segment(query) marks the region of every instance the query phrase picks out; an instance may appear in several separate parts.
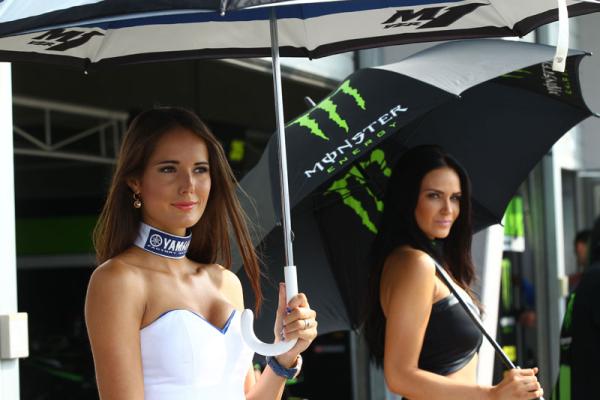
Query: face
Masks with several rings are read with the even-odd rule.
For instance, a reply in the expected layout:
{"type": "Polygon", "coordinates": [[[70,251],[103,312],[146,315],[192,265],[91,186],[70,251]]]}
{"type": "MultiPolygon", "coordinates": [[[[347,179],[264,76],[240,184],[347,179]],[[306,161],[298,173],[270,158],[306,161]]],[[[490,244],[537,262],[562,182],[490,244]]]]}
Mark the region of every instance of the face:
{"type": "Polygon", "coordinates": [[[433,170],[426,174],[422,180],[418,199],[415,211],[415,218],[418,226],[425,235],[430,239],[441,239],[447,237],[453,224],[458,217],[460,212],[460,202],[461,190],[460,179],[457,173],[451,168],[444,167],[433,170]]]}
{"type": "Polygon", "coordinates": [[[584,241],[578,241],[575,246],[575,250],[576,254],[577,262],[579,266],[583,266],[587,263],[588,259],[587,254],[587,243],[584,241]]]}
{"type": "Polygon", "coordinates": [[[208,149],[204,141],[189,130],[182,128],[176,128],[166,133],[159,139],[154,152],[151,156],[141,178],[130,180],[130,187],[139,194],[142,201],[142,217],[144,222],[162,230],[179,235],[184,235],[185,229],[196,224],[203,214],[208,200],[211,186],[208,149]]]}

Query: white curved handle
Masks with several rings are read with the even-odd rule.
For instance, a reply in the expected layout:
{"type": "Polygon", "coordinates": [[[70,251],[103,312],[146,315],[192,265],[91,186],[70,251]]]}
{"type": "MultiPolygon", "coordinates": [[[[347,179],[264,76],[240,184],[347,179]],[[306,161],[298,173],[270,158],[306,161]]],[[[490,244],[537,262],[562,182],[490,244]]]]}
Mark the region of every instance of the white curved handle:
{"type": "MultiPolygon", "coordinates": [[[[273,343],[264,343],[255,336],[253,324],[254,318],[253,310],[245,309],[241,316],[241,330],[243,339],[249,347],[257,353],[266,356],[276,356],[284,353],[292,349],[298,340],[284,341],[273,343]]],[[[286,288],[286,303],[298,293],[296,266],[286,266],[284,269],[286,288]]]]}
{"type": "Polygon", "coordinates": [[[243,338],[247,345],[257,353],[266,356],[276,356],[284,353],[292,349],[298,340],[296,339],[289,341],[282,341],[274,343],[265,343],[258,339],[255,334],[253,329],[254,315],[251,309],[245,309],[241,316],[241,330],[243,338]]]}

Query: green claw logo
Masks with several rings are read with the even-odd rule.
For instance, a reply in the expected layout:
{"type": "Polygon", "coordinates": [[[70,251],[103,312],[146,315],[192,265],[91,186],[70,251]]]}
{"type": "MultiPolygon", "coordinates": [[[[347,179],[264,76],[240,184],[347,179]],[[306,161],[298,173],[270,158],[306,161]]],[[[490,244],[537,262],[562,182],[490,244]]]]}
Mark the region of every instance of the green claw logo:
{"type": "Polygon", "coordinates": [[[532,71],[531,71],[527,69],[519,69],[506,74],[502,75],[502,79],[503,78],[522,79],[527,77],[532,74],[532,71]]]}
{"type": "MultiPolygon", "coordinates": [[[[328,119],[335,124],[348,135],[340,140],[333,140],[334,144],[320,155],[314,162],[308,164],[304,171],[304,177],[310,178],[324,171],[329,175],[339,168],[343,168],[345,164],[353,162],[355,158],[362,157],[364,151],[369,150],[386,135],[397,130],[397,119],[400,114],[407,112],[408,108],[400,104],[391,106],[377,116],[368,119],[368,123],[365,122],[368,114],[357,115],[352,113],[353,125],[361,124],[363,129],[357,130],[356,126],[351,127],[347,120],[340,114],[340,105],[336,104],[335,99],[341,95],[350,96],[357,107],[363,111],[367,111],[367,104],[360,91],[351,85],[350,80],[346,80],[329,96],[322,101],[309,112],[290,123],[288,127],[295,125],[305,128],[313,135],[326,141],[330,141],[330,137],[324,132],[313,112],[318,109],[327,113],[328,119]]],[[[353,111],[346,107],[341,114],[348,114],[353,111]]]]}
{"type": "MultiPolygon", "coordinates": [[[[330,120],[334,122],[347,133],[349,132],[349,127],[346,120],[340,116],[337,110],[338,106],[332,99],[340,92],[352,97],[355,101],[356,105],[363,110],[366,110],[366,103],[358,90],[350,85],[350,81],[346,79],[338,89],[318,104],[314,109],[320,109],[326,112],[330,120]]],[[[329,138],[323,131],[316,120],[311,117],[309,112],[288,125],[290,126],[296,124],[309,129],[310,133],[325,140],[329,140],[329,138]]]]}
{"type": "Polygon", "coordinates": [[[380,149],[375,149],[370,155],[368,160],[359,162],[360,167],[354,166],[340,179],[334,181],[324,194],[336,193],[341,197],[344,204],[352,209],[360,219],[363,226],[376,235],[378,230],[369,213],[363,204],[363,202],[355,197],[352,192],[350,182],[356,182],[363,186],[378,213],[383,212],[384,206],[383,201],[378,198],[367,185],[367,180],[361,171],[366,170],[370,165],[374,164],[379,167],[379,170],[384,176],[389,178],[391,174],[391,170],[387,165],[384,151],[380,149]]]}

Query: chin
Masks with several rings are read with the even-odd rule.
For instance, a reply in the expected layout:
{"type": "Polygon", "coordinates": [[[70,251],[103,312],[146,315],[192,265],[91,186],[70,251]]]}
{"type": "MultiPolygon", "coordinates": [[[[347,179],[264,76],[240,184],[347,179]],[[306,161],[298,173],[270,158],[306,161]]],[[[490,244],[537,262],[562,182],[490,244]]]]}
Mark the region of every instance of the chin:
{"type": "Polygon", "coordinates": [[[194,215],[186,215],[182,216],[180,215],[178,216],[173,216],[170,220],[170,225],[175,226],[179,228],[186,228],[184,229],[190,228],[197,224],[201,217],[202,216],[194,215]]]}
{"type": "Polygon", "coordinates": [[[438,232],[432,236],[435,237],[437,239],[444,239],[448,237],[450,232],[451,231],[444,231],[442,232],[438,232]]]}

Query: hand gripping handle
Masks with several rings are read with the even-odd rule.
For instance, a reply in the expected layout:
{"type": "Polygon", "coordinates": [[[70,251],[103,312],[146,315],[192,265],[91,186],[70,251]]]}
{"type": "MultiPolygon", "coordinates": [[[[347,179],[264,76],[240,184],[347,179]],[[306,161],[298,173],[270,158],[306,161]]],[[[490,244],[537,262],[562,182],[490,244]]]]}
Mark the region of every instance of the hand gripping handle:
{"type": "MultiPolygon", "coordinates": [[[[245,309],[241,316],[241,330],[243,339],[249,347],[257,353],[266,356],[276,356],[284,353],[292,349],[298,340],[296,339],[289,341],[283,341],[272,343],[265,343],[256,337],[253,326],[254,315],[251,309],[245,309]]],[[[284,271],[286,287],[286,303],[298,293],[296,266],[285,266],[284,271]]]]}

